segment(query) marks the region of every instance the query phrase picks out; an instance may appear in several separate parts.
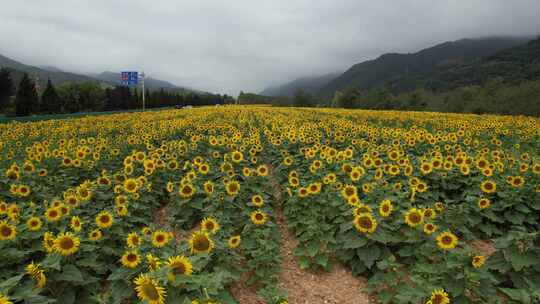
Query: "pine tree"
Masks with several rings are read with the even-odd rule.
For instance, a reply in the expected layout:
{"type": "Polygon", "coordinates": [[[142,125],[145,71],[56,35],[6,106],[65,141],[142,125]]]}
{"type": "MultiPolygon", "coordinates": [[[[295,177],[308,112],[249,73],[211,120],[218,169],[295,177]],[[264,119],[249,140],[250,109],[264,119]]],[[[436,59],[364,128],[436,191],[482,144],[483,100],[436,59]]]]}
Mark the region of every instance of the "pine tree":
{"type": "Polygon", "coordinates": [[[15,92],[15,88],[14,88],[12,79],[11,79],[9,70],[3,68],[1,69],[0,70],[0,111],[7,107],[10,98],[15,92]]]}
{"type": "Polygon", "coordinates": [[[62,112],[62,103],[60,97],[57,93],[56,90],[52,84],[51,80],[49,78],[46,88],[43,93],[41,99],[41,111],[49,114],[62,112]]]}
{"type": "Polygon", "coordinates": [[[25,73],[20,82],[17,92],[15,101],[16,109],[16,116],[27,116],[33,112],[37,112],[39,104],[38,94],[37,93],[34,82],[29,78],[28,74],[25,73]]]}

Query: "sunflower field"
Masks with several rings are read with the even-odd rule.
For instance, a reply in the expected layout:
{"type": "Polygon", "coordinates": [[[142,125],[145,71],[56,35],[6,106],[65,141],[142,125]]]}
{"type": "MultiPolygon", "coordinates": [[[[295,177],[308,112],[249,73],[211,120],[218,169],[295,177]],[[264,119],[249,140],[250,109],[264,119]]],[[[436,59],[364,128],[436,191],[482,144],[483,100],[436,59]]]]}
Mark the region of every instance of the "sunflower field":
{"type": "Polygon", "coordinates": [[[259,106],[226,106],[107,115],[0,125],[0,303],[174,303],[187,304],[236,303],[229,286],[248,273],[248,282],[268,304],[287,304],[287,293],[279,287],[281,233],[276,222],[276,211],[283,212],[288,227],[299,242],[293,253],[302,268],[318,271],[329,270],[335,262],[345,265],[356,275],[366,277],[369,291],[380,303],[540,303],[540,120],[531,117],[470,115],[415,112],[282,108],[259,106]]]}

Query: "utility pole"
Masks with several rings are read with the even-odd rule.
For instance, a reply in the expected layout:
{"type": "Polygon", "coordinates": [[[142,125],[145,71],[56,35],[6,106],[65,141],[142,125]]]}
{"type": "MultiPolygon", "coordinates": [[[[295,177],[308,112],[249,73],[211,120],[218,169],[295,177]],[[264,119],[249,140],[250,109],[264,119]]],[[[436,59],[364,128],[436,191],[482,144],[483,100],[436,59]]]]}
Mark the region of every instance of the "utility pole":
{"type": "Polygon", "coordinates": [[[144,71],[142,71],[141,76],[142,93],[142,110],[145,111],[145,84],[144,86],[145,75],[144,71]]]}

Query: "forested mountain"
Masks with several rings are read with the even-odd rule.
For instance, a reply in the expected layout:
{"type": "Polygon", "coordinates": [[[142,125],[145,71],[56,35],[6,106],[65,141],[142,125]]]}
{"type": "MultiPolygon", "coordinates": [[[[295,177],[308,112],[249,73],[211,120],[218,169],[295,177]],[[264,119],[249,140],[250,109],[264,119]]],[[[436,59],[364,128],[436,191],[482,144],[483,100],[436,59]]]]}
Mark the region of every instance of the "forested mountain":
{"type": "Polygon", "coordinates": [[[465,64],[493,55],[502,50],[514,47],[527,42],[531,38],[497,38],[469,39],[463,39],[451,42],[447,42],[410,54],[403,54],[393,53],[385,54],[376,59],[367,61],[353,65],[350,69],[323,87],[319,92],[322,96],[331,97],[337,91],[350,87],[362,89],[368,89],[382,87],[386,87],[395,92],[401,92],[408,91],[431,84],[435,79],[430,78],[441,68],[465,64]]]}
{"type": "Polygon", "coordinates": [[[523,81],[534,80],[540,79],[540,37],[523,45],[501,51],[481,59],[467,63],[458,63],[439,68],[431,77],[433,82],[444,88],[449,88],[451,89],[463,86],[484,84],[490,80],[499,80],[511,84],[517,84],[523,81]]]}

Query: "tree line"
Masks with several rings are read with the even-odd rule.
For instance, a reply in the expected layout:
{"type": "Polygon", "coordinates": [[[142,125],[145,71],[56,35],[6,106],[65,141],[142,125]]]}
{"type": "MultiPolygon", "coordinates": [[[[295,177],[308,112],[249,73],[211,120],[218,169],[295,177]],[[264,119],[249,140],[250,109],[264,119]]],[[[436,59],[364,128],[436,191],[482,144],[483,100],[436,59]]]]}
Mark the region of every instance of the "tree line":
{"type": "Polygon", "coordinates": [[[385,87],[366,89],[361,89],[357,87],[349,87],[341,91],[336,91],[333,98],[329,99],[310,94],[299,88],[292,97],[283,96],[279,97],[265,96],[242,92],[238,98],[240,103],[249,104],[265,103],[275,106],[318,107],[383,110],[426,111],[483,114],[502,114],[517,115],[540,116],[540,80],[533,80],[516,83],[509,83],[499,79],[491,79],[484,84],[464,86],[445,91],[438,91],[420,87],[414,90],[406,92],[395,92],[385,87]]]}
{"type": "MultiPolygon", "coordinates": [[[[26,73],[22,77],[19,84],[15,86],[8,69],[0,69],[0,111],[10,115],[21,116],[26,116],[34,114],[54,114],[67,113],[140,109],[143,104],[142,91],[124,86],[111,86],[96,82],[70,83],[54,86],[49,79],[43,91],[39,92],[34,81],[26,73]]],[[[214,94],[198,92],[175,92],[162,89],[158,90],[147,90],[145,92],[145,107],[152,108],[182,106],[190,105],[194,106],[211,105],[233,103],[234,99],[227,95],[214,94]]]]}

